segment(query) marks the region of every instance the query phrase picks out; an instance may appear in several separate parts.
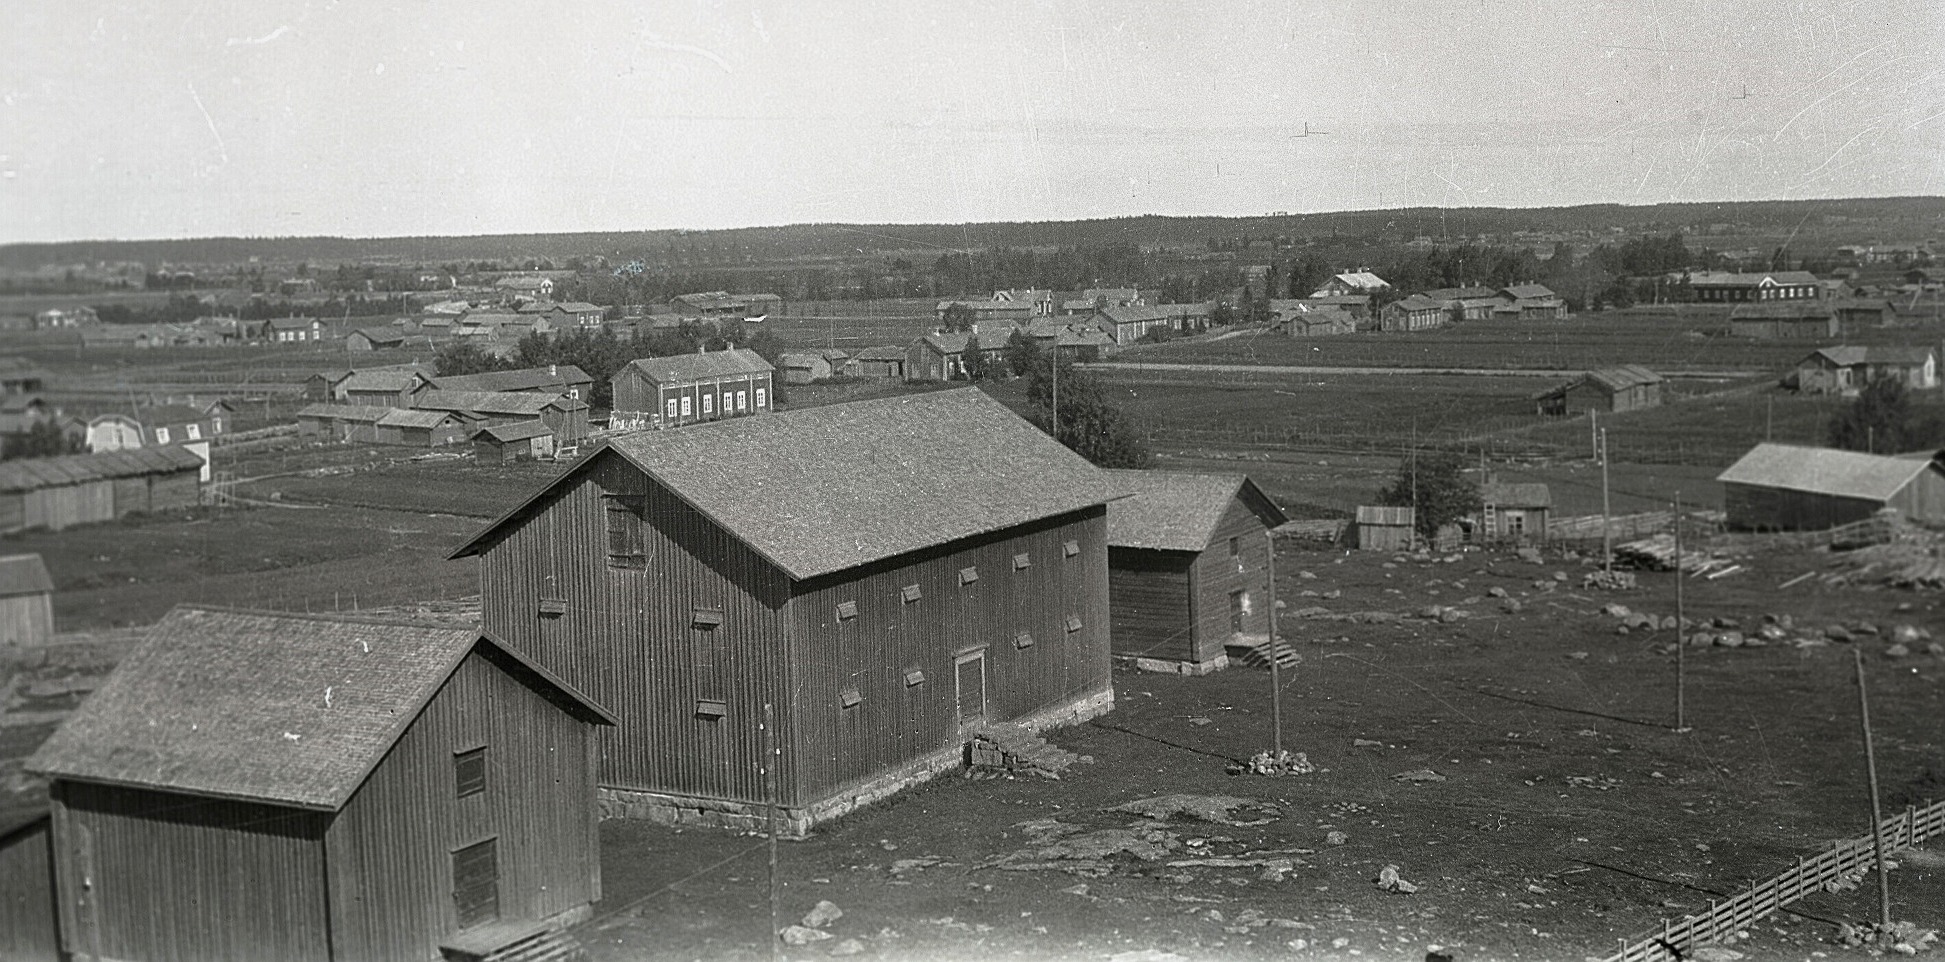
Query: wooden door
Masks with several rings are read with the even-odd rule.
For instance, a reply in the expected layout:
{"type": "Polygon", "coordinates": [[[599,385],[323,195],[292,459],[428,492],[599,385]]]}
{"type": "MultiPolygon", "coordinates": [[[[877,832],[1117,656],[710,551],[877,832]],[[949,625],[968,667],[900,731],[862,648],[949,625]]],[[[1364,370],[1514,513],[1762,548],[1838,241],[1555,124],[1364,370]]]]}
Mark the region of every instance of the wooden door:
{"type": "Polygon", "coordinates": [[[453,896],[461,929],[497,920],[499,916],[497,877],[496,839],[488,839],[453,852],[453,896]]]}
{"type": "Polygon", "coordinates": [[[986,716],[986,698],[984,664],[984,650],[958,657],[956,667],[956,692],[958,721],[962,729],[984,723],[986,716]]]}
{"type": "Polygon", "coordinates": [[[1247,592],[1243,590],[1235,590],[1228,593],[1229,607],[1229,616],[1231,631],[1235,634],[1241,634],[1244,630],[1244,620],[1247,609],[1247,592]]]}

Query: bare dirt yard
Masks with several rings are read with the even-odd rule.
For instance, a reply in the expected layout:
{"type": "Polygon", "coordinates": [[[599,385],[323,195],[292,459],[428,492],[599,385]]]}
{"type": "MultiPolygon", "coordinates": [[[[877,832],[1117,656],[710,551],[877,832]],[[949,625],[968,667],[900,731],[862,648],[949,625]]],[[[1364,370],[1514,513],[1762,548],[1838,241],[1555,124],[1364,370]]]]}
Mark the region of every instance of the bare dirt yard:
{"type": "MultiPolygon", "coordinates": [[[[1690,589],[1689,617],[1734,619],[1753,635],[1768,615],[1792,619],[1775,642],[1688,651],[1688,733],[1674,732],[1674,631],[1629,631],[1601,608],[1616,603],[1660,616],[1673,613],[1673,574],[1644,574],[1638,591],[1611,593],[1581,590],[1582,567],[1552,558],[1538,566],[1504,554],[1466,553],[1450,564],[1291,548],[1280,554],[1282,631],[1305,655],[1282,689],[1285,748],[1305,752],[1317,772],[1281,777],[1228,774],[1238,762],[1272,745],[1268,673],[1239,667],[1201,678],[1117,672],[1115,711],[1050,739],[1090,758],[1058,780],[945,778],[853,815],[780,850],[781,925],[795,924],[822,899],[844,910],[825,940],[786,949],[789,958],[1100,959],[1149,949],[1190,959],[1421,958],[1435,945],[1468,959],[1583,959],[1787,866],[1828,840],[1864,835],[1868,828],[1850,648],[1866,652],[1887,807],[1945,795],[1945,656],[1887,657],[1888,635],[1902,624],[1945,636],[1937,597],[1864,587],[1776,590],[1777,583],[1830,561],[1818,551],[1749,553],[1744,572],[1690,589]],[[1218,821],[1113,810],[1130,802],[1178,794],[1236,800],[1218,821]],[[1374,881],[1391,864],[1417,893],[1382,892],[1374,881]],[[1855,641],[1828,641],[1830,625],[1843,625],[1855,641]]],[[[606,900],[580,937],[598,959],[767,959],[770,915],[764,839],[612,821],[603,826],[606,900]]],[[[1752,927],[1739,949],[1754,958],[1864,957],[1828,942],[1836,921],[1867,921],[1875,913],[1870,888],[1814,897],[1752,927]]],[[[1945,912],[1945,873],[1937,857],[1908,859],[1891,877],[1895,917],[1935,926],[1945,912]]]]}

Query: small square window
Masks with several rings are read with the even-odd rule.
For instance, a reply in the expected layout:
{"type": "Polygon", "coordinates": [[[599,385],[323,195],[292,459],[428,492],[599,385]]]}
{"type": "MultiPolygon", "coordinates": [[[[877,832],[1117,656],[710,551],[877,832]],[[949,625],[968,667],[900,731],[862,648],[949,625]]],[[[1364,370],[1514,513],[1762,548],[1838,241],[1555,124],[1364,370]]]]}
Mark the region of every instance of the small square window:
{"type": "Polygon", "coordinates": [[[839,621],[855,620],[858,615],[857,603],[853,601],[840,602],[836,607],[836,615],[839,621]]]}
{"type": "Polygon", "coordinates": [[[1065,625],[1066,629],[1069,633],[1079,631],[1082,627],[1082,621],[1077,615],[1070,615],[1066,618],[1065,625]]]}
{"type": "Polygon", "coordinates": [[[462,798],[485,792],[486,785],[486,749],[482,747],[456,753],[454,757],[456,796],[462,798]]]}
{"type": "Polygon", "coordinates": [[[1030,632],[1021,631],[1014,637],[1014,644],[1017,649],[1024,649],[1032,647],[1035,641],[1030,632]]]}
{"type": "Polygon", "coordinates": [[[719,609],[697,607],[692,611],[692,627],[702,630],[710,630],[721,625],[724,619],[724,612],[719,609]]]}
{"type": "Polygon", "coordinates": [[[960,570],[959,575],[959,582],[962,586],[974,584],[979,580],[977,566],[968,566],[960,570]]]}
{"type": "Polygon", "coordinates": [[[567,607],[565,599],[557,598],[541,598],[539,604],[539,614],[544,617],[559,617],[565,614],[567,607]]]}
{"type": "Polygon", "coordinates": [[[1031,559],[1029,553],[1020,553],[1013,556],[1013,566],[1015,570],[1025,570],[1031,568],[1031,559]]]}
{"type": "Polygon", "coordinates": [[[900,591],[903,602],[908,603],[916,602],[922,598],[922,592],[919,584],[912,584],[903,587],[900,591]]]}
{"type": "Polygon", "coordinates": [[[840,703],[842,708],[847,709],[852,708],[861,703],[863,699],[860,690],[853,687],[844,689],[840,693],[840,703]]]}
{"type": "Polygon", "coordinates": [[[925,676],[923,670],[916,668],[907,669],[903,674],[904,683],[908,687],[914,687],[925,683],[925,676]]]}
{"type": "Polygon", "coordinates": [[[696,717],[709,720],[720,719],[726,715],[726,701],[721,699],[698,699],[695,712],[696,717]]]}
{"type": "Polygon", "coordinates": [[[1067,557],[1074,557],[1080,553],[1080,546],[1076,540],[1068,540],[1063,543],[1063,555],[1067,557]]]}

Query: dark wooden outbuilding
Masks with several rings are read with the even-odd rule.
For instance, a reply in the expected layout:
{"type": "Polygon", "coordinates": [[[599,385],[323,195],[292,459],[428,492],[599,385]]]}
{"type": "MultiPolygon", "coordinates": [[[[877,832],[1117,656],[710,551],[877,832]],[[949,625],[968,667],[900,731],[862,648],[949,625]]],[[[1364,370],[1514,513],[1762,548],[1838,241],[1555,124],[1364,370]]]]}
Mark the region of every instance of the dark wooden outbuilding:
{"type": "Polygon", "coordinates": [[[614,430],[661,429],[771,412],[773,403],[773,367],[752,350],[734,348],[723,351],[638,359],[623,367],[612,379],[613,400],[609,426],[614,430]]]}
{"type": "Polygon", "coordinates": [[[374,423],[378,443],[427,448],[452,444],[464,438],[470,429],[469,422],[459,414],[450,411],[394,409],[374,423]]]}
{"type": "Polygon", "coordinates": [[[57,925],[49,815],[44,803],[29,808],[0,812],[0,960],[7,962],[63,962],[57,925]]]}
{"type": "Polygon", "coordinates": [[[1356,531],[1357,547],[1361,550],[1392,551],[1408,551],[1413,547],[1415,540],[1415,510],[1408,506],[1358,506],[1356,516],[1356,531]]]}
{"type": "Polygon", "coordinates": [[[49,643],[53,634],[51,595],[55,587],[39,554],[19,554],[0,557],[0,651],[41,646],[49,643]]]}
{"type": "Polygon", "coordinates": [[[1472,531],[1473,540],[1484,543],[1509,542],[1522,544],[1546,540],[1552,505],[1550,487],[1544,483],[1503,481],[1489,478],[1481,487],[1481,509],[1472,531]]]}
{"type": "Polygon", "coordinates": [[[178,607],[29,761],[27,768],[51,778],[56,887],[63,947],[68,954],[135,961],[193,959],[203,962],[431,960],[444,940],[499,923],[577,921],[600,896],[594,793],[595,727],[612,719],[548,672],[478,630],[273,613],[178,607]]]}
{"type": "Polygon", "coordinates": [[[555,450],[555,440],[550,429],[540,420],[495,425],[478,430],[473,437],[476,460],[485,463],[552,457],[555,450]]]}
{"type": "Polygon", "coordinates": [[[609,814],[753,828],[763,825],[765,705],[776,715],[777,795],[793,833],[957,765],[970,732],[992,722],[1040,728],[1090,717],[1111,708],[1105,505],[1114,492],[1104,474],[976,389],[850,403],[612,438],[454,553],[479,557],[486,627],[614,709],[622,723],[604,736],[601,779],[609,814]]]}
{"type": "Polygon", "coordinates": [[[130,514],[192,507],[200,503],[203,458],[180,444],[47,458],[0,461],[0,533],[37,529],[59,530],[76,525],[110,521],[130,514]]]}
{"type": "Polygon", "coordinates": [[[1589,411],[1617,413],[1657,406],[1662,403],[1666,378],[1637,364],[1590,371],[1579,378],[1533,396],[1538,414],[1556,416],[1576,415],[1589,411]]]}
{"type": "Polygon", "coordinates": [[[1723,486],[1728,527],[1749,530],[1821,530],[1863,520],[1886,508],[1895,509],[1911,520],[1930,525],[1945,524],[1945,467],[1932,457],[1891,457],[1843,450],[1760,443],[1716,478],[1723,486]]]}
{"type": "Polygon", "coordinates": [[[1200,675],[1227,666],[1227,645],[1268,642],[1273,630],[1274,592],[1274,555],[1271,531],[1289,519],[1245,475],[1121,470],[1107,472],[1114,484],[1131,494],[1109,507],[1109,577],[1114,656],[1145,669],[1200,675]]]}

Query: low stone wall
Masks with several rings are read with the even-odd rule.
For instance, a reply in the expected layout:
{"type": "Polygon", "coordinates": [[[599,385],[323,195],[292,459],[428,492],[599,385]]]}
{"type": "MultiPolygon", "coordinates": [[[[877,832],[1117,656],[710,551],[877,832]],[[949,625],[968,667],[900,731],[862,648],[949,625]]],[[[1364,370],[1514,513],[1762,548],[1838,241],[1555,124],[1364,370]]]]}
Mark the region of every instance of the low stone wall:
{"type": "MultiPolygon", "coordinates": [[[[768,832],[769,807],[761,804],[604,787],[598,790],[598,808],[601,819],[628,818],[677,827],[707,827],[762,834],[768,832]]],[[[783,807],[778,811],[779,837],[797,839],[806,837],[811,827],[846,814],[964,765],[964,745],[954,744],[894,767],[804,807],[783,807]]],[[[1105,688],[1009,721],[1034,733],[1069,726],[1104,714],[1113,708],[1113,689],[1105,688]]]]}
{"type": "Polygon", "coordinates": [[[1230,664],[1230,658],[1226,653],[1204,662],[1196,662],[1159,659],[1135,656],[1116,656],[1116,660],[1125,663],[1131,663],[1136,670],[1148,672],[1178,674],[1192,676],[1202,676],[1227,668],[1230,664]]]}

